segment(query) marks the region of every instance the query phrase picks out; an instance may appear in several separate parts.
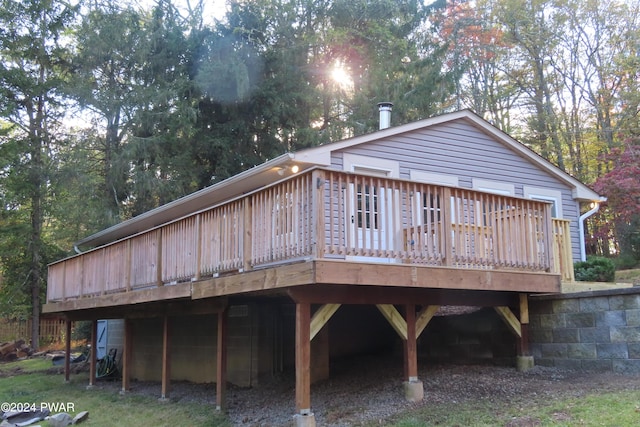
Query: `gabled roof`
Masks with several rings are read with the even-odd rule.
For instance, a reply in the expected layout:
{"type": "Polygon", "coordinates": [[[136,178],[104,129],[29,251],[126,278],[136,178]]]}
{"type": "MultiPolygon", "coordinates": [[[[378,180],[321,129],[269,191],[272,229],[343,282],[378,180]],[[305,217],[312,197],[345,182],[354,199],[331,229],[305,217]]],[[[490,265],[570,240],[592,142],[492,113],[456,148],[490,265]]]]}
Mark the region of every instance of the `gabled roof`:
{"type": "Polygon", "coordinates": [[[304,150],[294,153],[294,159],[298,161],[310,161],[314,159],[318,164],[329,165],[331,152],[405,133],[434,126],[440,124],[457,120],[463,120],[473,125],[474,127],[510,148],[522,157],[530,161],[568,185],[573,188],[573,197],[581,201],[600,201],[601,197],[595,192],[577,179],[562,170],[504,132],[500,130],[470,110],[461,110],[390,128],[325,145],[304,150]]]}
{"type": "Polygon", "coordinates": [[[523,158],[537,165],[571,187],[575,198],[582,201],[598,201],[602,198],[588,187],[570,175],[564,172],[539,155],[469,110],[462,110],[394,127],[320,146],[282,155],[227,179],[106,229],[78,241],[75,246],[87,245],[98,246],[147,230],[207,208],[277,181],[283,179],[283,173],[295,164],[302,170],[317,166],[329,166],[331,162],[331,152],[374,141],[456,120],[465,120],[476,128],[512,149],[523,158]]]}

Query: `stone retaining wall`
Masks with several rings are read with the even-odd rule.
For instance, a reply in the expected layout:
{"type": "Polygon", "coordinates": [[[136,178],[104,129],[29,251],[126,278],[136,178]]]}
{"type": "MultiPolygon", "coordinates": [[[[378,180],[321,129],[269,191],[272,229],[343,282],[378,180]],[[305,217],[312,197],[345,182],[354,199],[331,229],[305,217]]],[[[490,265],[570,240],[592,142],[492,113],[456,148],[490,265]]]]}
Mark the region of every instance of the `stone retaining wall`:
{"type": "Polygon", "coordinates": [[[589,370],[606,371],[621,373],[640,373],[640,287],[624,289],[597,291],[548,296],[534,296],[530,298],[530,339],[531,351],[537,365],[589,370]]]}

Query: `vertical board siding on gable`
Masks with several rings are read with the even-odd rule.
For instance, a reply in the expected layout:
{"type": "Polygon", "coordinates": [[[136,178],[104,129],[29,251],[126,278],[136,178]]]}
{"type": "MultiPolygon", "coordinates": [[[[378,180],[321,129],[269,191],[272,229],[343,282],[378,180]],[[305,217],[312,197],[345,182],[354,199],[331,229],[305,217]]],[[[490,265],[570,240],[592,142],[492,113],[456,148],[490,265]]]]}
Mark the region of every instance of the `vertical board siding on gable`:
{"type": "Polygon", "coordinates": [[[517,195],[522,196],[522,185],[558,189],[562,192],[563,219],[571,219],[572,246],[574,260],[579,260],[578,218],[579,214],[578,203],[573,200],[571,188],[533,163],[523,158],[506,146],[498,142],[463,120],[460,120],[390,137],[384,140],[362,144],[332,153],[332,167],[342,170],[342,154],[346,153],[398,161],[400,165],[400,179],[409,179],[410,170],[431,172],[458,176],[461,187],[470,188],[472,177],[515,184],[517,195]]]}

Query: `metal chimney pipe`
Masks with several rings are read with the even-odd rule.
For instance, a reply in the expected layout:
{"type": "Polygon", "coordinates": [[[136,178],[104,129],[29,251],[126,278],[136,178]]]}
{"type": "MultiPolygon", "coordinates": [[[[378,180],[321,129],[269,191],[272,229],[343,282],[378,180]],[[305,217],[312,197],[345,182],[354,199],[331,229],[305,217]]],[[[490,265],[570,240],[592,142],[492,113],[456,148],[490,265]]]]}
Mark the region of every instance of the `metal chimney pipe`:
{"type": "Polygon", "coordinates": [[[391,114],[393,103],[389,102],[381,102],[377,104],[379,111],[379,130],[385,129],[390,127],[391,119],[391,114]]]}

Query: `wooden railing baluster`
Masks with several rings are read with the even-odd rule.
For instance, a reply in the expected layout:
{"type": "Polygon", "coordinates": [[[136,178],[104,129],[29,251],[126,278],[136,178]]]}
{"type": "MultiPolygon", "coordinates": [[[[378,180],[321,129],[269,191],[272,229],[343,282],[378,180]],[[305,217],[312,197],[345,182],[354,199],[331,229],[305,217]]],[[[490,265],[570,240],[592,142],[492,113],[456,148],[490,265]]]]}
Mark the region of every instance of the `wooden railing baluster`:
{"type": "Polygon", "coordinates": [[[299,174],[263,189],[130,237],[50,265],[48,300],[55,301],[120,292],[190,280],[196,281],[221,272],[247,271],[258,266],[310,257],[319,259],[330,255],[347,259],[353,257],[383,258],[387,261],[464,268],[510,268],[561,273],[564,280],[572,280],[572,267],[569,224],[551,218],[550,205],[543,202],[464,189],[317,168],[309,172],[299,174]]]}

